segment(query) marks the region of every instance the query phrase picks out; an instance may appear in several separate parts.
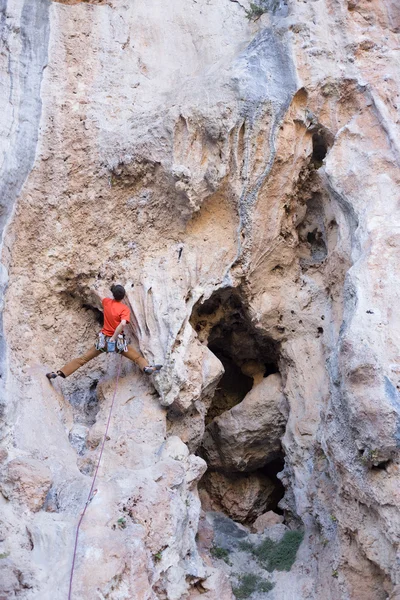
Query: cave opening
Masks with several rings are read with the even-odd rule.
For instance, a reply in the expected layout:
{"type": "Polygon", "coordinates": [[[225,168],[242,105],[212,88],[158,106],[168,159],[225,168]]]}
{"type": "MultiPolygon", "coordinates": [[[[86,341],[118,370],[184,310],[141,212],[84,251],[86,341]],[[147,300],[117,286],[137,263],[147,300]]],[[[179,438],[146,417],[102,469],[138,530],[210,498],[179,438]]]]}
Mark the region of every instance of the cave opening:
{"type": "Polygon", "coordinates": [[[78,284],[75,290],[65,289],[60,292],[60,296],[64,304],[69,308],[73,306],[76,309],[84,309],[86,313],[92,316],[94,320],[99,326],[104,327],[104,315],[102,310],[93,304],[92,299],[87,297],[87,294],[80,293],[78,284]]]}
{"type": "Polygon", "coordinates": [[[96,307],[92,305],[87,303],[83,303],[82,306],[85,310],[90,311],[92,312],[95,319],[98,325],[102,327],[104,326],[104,316],[103,311],[96,307]]]}
{"type": "Polygon", "coordinates": [[[270,479],[274,483],[275,487],[275,491],[273,496],[269,505],[269,509],[278,514],[283,515],[284,511],[279,507],[279,502],[284,497],[285,489],[281,481],[278,477],[278,474],[282,472],[284,468],[285,464],[284,454],[282,450],[277,457],[277,458],[266,464],[260,471],[270,479]]]}
{"type": "Polygon", "coordinates": [[[332,146],[334,141],[334,137],[331,131],[330,131],[325,127],[321,125],[315,128],[312,134],[312,153],[311,162],[316,169],[320,168],[329,151],[332,146]]]}
{"type": "Polygon", "coordinates": [[[205,420],[207,426],[213,419],[241,402],[248,392],[252,389],[253,383],[253,379],[244,373],[231,357],[226,354],[217,346],[209,345],[209,349],[214,353],[221,362],[225,371],[213,396],[211,405],[207,412],[205,420]]]}
{"type": "Polygon", "coordinates": [[[328,150],[328,146],[324,137],[321,133],[313,133],[312,140],[313,148],[312,159],[317,162],[322,162],[325,158],[327,154],[328,150]]]}
{"type": "MultiPolygon", "coordinates": [[[[278,505],[286,490],[277,476],[283,469],[285,456],[279,439],[284,434],[285,421],[283,416],[277,417],[278,408],[263,408],[263,389],[268,390],[271,381],[280,381],[279,370],[279,344],[253,324],[246,301],[238,289],[225,288],[214,292],[210,298],[197,304],[192,312],[191,323],[199,338],[223,364],[224,371],[209,405],[205,419],[206,431],[198,452],[207,462],[208,468],[199,486],[200,493],[204,506],[224,513],[234,520],[249,525],[259,516],[270,510],[282,515],[278,505]],[[228,460],[220,464],[215,456],[224,454],[219,445],[230,446],[229,433],[223,426],[223,419],[231,417],[233,408],[242,412],[236,414],[234,419],[243,420],[243,429],[248,429],[249,447],[236,438],[239,454],[249,454],[250,459],[239,464],[231,464],[228,460]],[[254,420],[253,410],[264,412],[271,411],[271,419],[280,419],[280,428],[271,429],[271,434],[274,438],[274,448],[267,446],[263,455],[263,439],[268,436],[268,422],[254,420]],[[206,438],[210,438],[217,448],[215,453],[208,451],[206,438]],[[247,402],[249,413],[247,423],[246,408],[247,402]]],[[[266,390],[266,402],[272,402],[266,390]]]]}
{"type": "Polygon", "coordinates": [[[276,342],[256,329],[252,323],[239,292],[231,288],[225,288],[214,293],[210,298],[194,307],[191,319],[191,323],[197,334],[200,341],[207,344],[208,348],[214,353],[221,362],[225,371],[219,383],[206,417],[206,423],[210,421],[232,407],[240,403],[255,383],[271,374],[279,372],[278,363],[278,348],[276,342]]]}

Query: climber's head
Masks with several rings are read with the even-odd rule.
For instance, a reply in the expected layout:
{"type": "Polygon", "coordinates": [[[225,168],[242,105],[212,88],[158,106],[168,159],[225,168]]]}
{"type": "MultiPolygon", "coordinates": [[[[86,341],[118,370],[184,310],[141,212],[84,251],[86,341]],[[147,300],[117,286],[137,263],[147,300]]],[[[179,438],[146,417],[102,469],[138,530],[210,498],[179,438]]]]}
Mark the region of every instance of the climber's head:
{"type": "Polygon", "coordinates": [[[117,285],[113,284],[110,289],[111,293],[112,291],[113,296],[116,301],[122,301],[125,296],[125,290],[123,286],[118,284],[117,285]]]}

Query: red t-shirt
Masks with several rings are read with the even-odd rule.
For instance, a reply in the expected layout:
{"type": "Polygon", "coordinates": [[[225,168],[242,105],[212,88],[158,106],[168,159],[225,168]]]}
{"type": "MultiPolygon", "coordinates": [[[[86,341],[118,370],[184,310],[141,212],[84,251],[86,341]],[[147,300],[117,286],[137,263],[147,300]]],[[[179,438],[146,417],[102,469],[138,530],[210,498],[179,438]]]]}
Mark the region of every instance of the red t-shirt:
{"type": "Polygon", "coordinates": [[[104,312],[104,325],[102,331],[106,336],[111,336],[114,334],[115,330],[122,320],[126,320],[128,324],[130,320],[130,311],[128,307],[124,304],[113,299],[109,298],[104,298],[102,301],[104,312]]]}

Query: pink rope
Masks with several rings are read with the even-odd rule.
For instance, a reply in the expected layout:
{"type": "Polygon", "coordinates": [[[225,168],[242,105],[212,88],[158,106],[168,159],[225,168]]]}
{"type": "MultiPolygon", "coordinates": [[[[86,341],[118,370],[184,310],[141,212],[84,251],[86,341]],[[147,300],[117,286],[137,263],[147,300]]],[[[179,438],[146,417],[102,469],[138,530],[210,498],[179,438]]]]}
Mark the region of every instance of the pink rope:
{"type": "Polygon", "coordinates": [[[77,527],[76,532],[75,540],[73,557],[70,576],[68,600],[71,600],[72,596],[72,588],[74,571],[76,559],[78,540],[80,528],[88,506],[97,492],[94,488],[105,444],[107,437],[117,390],[121,370],[122,358],[121,354],[118,368],[115,388],[110,409],[105,432],[102,443],[100,452],[88,497],[84,508],[80,516],[77,527]]]}

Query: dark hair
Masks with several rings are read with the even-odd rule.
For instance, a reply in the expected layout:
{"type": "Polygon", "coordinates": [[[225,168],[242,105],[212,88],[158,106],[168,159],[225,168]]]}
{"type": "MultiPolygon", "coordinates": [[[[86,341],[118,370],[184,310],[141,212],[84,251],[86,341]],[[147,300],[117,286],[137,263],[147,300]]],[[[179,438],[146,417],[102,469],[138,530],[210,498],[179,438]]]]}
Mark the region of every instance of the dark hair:
{"type": "Polygon", "coordinates": [[[115,285],[113,284],[110,289],[111,293],[112,291],[113,296],[116,301],[121,301],[125,296],[125,290],[123,286],[121,285],[115,285]]]}

